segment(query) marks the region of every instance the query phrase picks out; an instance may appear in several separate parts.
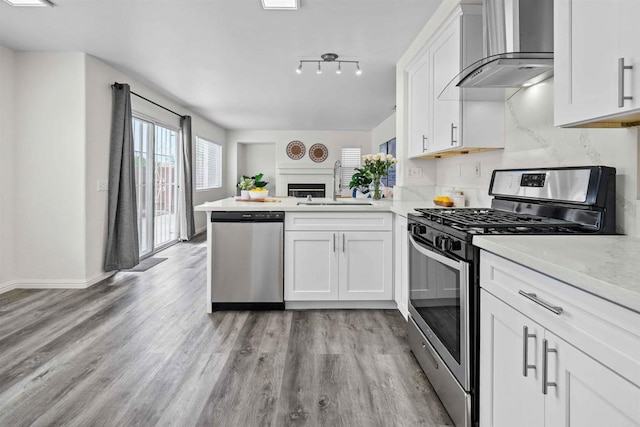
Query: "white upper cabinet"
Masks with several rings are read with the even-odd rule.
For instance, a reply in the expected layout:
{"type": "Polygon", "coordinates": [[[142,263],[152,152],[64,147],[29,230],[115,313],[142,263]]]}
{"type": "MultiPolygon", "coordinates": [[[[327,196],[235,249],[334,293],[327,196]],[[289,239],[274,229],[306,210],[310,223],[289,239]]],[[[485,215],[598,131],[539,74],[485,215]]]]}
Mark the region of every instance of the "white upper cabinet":
{"type": "Polygon", "coordinates": [[[620,127],[640,122],[640,42],[640,3],[636,0],[556,0],[554,4],[554,24],[555,126],[594,127],[620,127]]]}
{"type": "Polygon", "coordinates": [[[428,148],[432,152],[447,150],[461,145],[459,130],[461,114],[460,89],[453,89],[454,94],[448,99],[439,101],[438,97],[454,76],[459,74],[461,67],[461,56],[460,39],[461,31],[460,18],[455,18],[437,38],[431,46],[430,50],[433,69],[431,75],[434,91],[433,106],[432,110],[433,136],[432,141],[428,148]]]}
{"type": "Polygon", "coordinates": [[[408,154],[410,158],[422,156],[427,150],[431,137],[431,124],[430,100],[432,96],[430,89],[430,56],[428,50],[420,54],[407,71],[408,75],[408,133],[409,137],[408,146],[408,154]]]}
{"type": "Polygon", "coordinates": [[[463,69],[482,58],[482,22],[481,7],[477,5],[462,5],[448,18],[407,68],[408,86],[408,133],[409,137],[408,152],[410,158],[423,157],[432,157],[437,158],[451,155],[504,147],[504,96],[503,91],[480,89],[483,93],[480,97],[477,89],[462,89],[448,85],[463,69]]]}

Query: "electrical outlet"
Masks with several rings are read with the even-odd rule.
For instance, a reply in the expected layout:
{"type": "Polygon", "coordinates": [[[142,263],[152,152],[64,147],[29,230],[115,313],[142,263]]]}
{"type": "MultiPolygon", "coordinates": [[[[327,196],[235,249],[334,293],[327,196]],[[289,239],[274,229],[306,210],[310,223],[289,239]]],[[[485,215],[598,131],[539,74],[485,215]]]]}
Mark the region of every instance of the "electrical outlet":
{"type": "Polygon", "coordinates": [[[410,178],[422,178],[422,168],[416,167],[414,168],[407,168],[407,176],[410,178]]]}
{"type": "Polygon", "coordinates": [[[108,180],[98,180],[97,183],[97,191],[108,191],[108,180]]]}
{"type": "Polygon", "coordinates": [[[481,163],[475,163],[474,166],[475,172],[475,176],[476,178],[480,178],[481,176],[481,163]]]}

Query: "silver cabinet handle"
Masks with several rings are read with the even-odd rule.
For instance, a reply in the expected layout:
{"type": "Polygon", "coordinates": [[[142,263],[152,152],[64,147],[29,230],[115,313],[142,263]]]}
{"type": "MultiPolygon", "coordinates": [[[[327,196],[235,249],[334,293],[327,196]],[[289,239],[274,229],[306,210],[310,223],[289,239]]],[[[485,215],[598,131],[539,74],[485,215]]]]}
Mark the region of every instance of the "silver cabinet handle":
{"type": "Polygon", "coordinates": [[[557,315],[561,315],[563,311],[563,308],[558,306],[554,306],[543,300],[537,297],[536,293],[527,293],[522,290],[519,290],[519,294],[525,297],[539,305],[547,309],[557,315]]]}
{"type": "Polygon", "coordinates": [[[548,348],[548,341],[545,339],[543,339],[542,346],[542,392],[545,396],[548,391],[548,387],[552,386],[553,387],[557,387],[557,382],[548,382],[548,353],[557,353],[557,349],[548,348]]]}
{"type": "Polygon", "coordinates": [[[526,377],[528,376],[528,369],[537,369],[536,365],[532,365],[528,364],[528,342],[529,338],[535,338],[537,334],[528,334],[528,326],[523,326],[523,376],[526,377]]]}
{"type": "Polygon", "coordinates": [[[621,108],[624,106],[624,100],[631,100],[634,98],[631,96],[624,96],[624,70],[632,70],[634,66],[630,65],[625,65],[625,61],[624,58],[619,58],[618,61],[618,107],[621,108]]]}
{"type": "Polygon", "coordinates": [[[332,237],[333,243],[333,251],[335,254],[336,250],[336,235],[337,234],[333,233],[333,239],[332,237]]]}
{"type": "Polygon", "coordinates": [[[425,146],[425,143],[428,142],[428,136],[427,138],[424,134],[422,137],[423,152],[428,151],[428,146],[425,146]]]}
{"type": "Polygon", "coordinates": [[[453,122],[452,124],[451,122],[451,144],[452,146],[459,141],[455,140],[454,139],[454,129],[457,129],[456,125],[455,127],[453,122]]]}
{"type": "Polygon", "coordinates": [[[344,254],[345,250],[345,235],[346,234],[342,233],[342,251],[344,254]]]}

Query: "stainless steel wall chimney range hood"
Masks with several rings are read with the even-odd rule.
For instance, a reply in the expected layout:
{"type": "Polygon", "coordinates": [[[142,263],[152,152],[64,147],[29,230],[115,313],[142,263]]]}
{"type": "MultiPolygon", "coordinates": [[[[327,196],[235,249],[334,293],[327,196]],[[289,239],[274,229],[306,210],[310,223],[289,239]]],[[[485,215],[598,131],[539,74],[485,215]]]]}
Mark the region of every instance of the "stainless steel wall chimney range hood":
{"type": "Polygon", "coordinates": [[[469,66],[458,75],[452,83],[459,87],[488,88],[516,88],[535,84],[553,76],[553,0],[483,0],[483,17],[484,49],[486,57],[469,66]]]}

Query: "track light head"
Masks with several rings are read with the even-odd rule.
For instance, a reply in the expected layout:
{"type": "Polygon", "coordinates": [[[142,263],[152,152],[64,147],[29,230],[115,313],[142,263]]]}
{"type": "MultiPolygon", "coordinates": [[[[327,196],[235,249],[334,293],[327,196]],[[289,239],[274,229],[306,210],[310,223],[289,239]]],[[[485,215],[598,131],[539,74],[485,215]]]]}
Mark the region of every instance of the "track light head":
{"type": "Polygon", "coordinates": [[[298,67],[297,66],[296,72],[297,74],[301,74],[302,72],[302,63],[301,61],[298,67]]]}
{"type": "Polygon", "coordinates": [[[356,62],[356,65],[357,69],[355,73],[357,75],[361,75],[362,73],[362,71],[359,66],[359,62],[356,62]]]}
{"type": "Polygon", "coordinates": [[[320,62],[318,62],[318,66],[316,72],[318,74],[322,74],[322,72],[320,62]]]}
{"type": "Polygon", "coordinates": [[[341,68],[341,63],[342,62],[338,61],[338,67],[336,71],[336,74],[340,74],[342,73],[341,68]]]}

